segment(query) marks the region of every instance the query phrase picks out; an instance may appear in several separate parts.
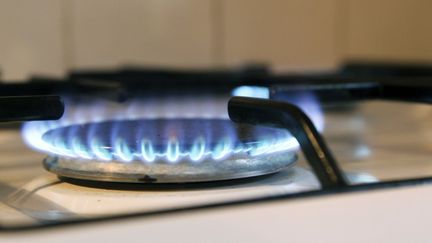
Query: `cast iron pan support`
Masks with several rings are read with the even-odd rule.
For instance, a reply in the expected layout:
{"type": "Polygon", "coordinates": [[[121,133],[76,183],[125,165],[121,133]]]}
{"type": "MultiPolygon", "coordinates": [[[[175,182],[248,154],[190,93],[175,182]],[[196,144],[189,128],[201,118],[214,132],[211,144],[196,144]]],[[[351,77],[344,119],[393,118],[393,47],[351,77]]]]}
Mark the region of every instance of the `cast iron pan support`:
{"type": "Polygon", "coordinates": [[[339,168],[333,156],[324,141],[307,115],[296,106],[285,102],[280,102],[271,100],[263,99],[240,97],[234,97],[229,100],[228,108],[229,116],[234,122],[268,126],[272,127],[285,128],[291,132],[298,141],[309,163],[319,180],[323,189],[348,186],[348,184],[343,173],[339,168]]]}
{"type": "Polygon", "coordinates": [[[59,119],[63,115],[64,109],[64,105],[61,97],[53,95],[40,95],[36,96],[0,96],[0,122],[22,121],[45,120],[54,120],[59,119]]]}

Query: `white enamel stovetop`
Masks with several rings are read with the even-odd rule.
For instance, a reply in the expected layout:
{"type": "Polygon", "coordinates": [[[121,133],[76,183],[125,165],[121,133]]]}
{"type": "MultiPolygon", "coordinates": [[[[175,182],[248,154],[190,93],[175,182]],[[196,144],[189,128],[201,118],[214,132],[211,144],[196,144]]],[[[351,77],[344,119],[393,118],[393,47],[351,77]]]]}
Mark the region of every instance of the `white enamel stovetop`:
{"type": "MultiPolygon", "coordinates": [[[[191,242],[329,242],[430,242],[429,223],[432,214],[429,209],[432,204],[432,185],[419,185],[307,198],[192,211],[141,218],[134,218],[31,230],[0,233],[0,242],[48,242],[91,242],[95,241],[108,242],[126,241],[131,242],[166,242],[170,241],[191,242]]],[[[53,220],[64,217],[94,217],[101,215],[148,211],[155,209],[178,207],[270,195],[317,189],[318,185],[302,160],[295,169],[245,185],[188,191],[132,191],[126,192],[82,187],[63,183],[43,186],[58,179],[41,168],[40,161],[44,156],[24,148],[16,131],[4,129],[0,134],[1,146],[0,183],[0,221],[2,225],[15,226],[25,223],[43,223],[40,218],[53,220]]],[[[370,102],[350,110],[326,113],[326,138],[345,171],[349,172],[351,180],[356,183],[374,180],[384,180],[432,175],[432,159],[431,134],[432,109],[424,105],[408,105],[396,103],[370,102]]]]}
{"type": "Polygon", "coordinates": [[[73,226],[33,231],[2,234],[1,238],[7,242],[96,242],[229,242],[431,242],[430,221],[432,214],[430,208],[432,204],[432,185],[426,185],[415,187],[394,189],[297,200],[286,202],[268,203],[218,209],[204,210],[143,219],[139,218],[73,226]]]}

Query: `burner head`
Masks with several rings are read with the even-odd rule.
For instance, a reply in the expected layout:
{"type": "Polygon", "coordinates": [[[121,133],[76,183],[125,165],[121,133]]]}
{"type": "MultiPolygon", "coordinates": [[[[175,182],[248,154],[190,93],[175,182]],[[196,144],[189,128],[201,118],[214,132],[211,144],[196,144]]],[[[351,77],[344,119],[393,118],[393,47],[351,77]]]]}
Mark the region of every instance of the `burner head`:
{"type": "Polygon", "coordinates": [[[151,164],[146,164],[136,161],[129,163],[125,163],[117,161],[112,161],[108,163],[100,161],[53,157],[49,157],[44,160],[44,167],[48,170],[62,177],[97,181],[116,182],[143,183],[181,183],[202,182],[226,180],[244,178],[274,173],[294,165],[297,156],[293,153],[279,152],[269,155],[264,155],[253,157],[246,155],[239,155],[233,156],[221,161],[203,161],[198,164],[191,163],[190,161],[184,161],[174,164],[159,161],[151,164]]]}
{"type": "Polygon", "coordinates": [[[277,172],[292,165],[296,159],[297,141],[286,131],[281,129],[235,124],[228,120],[218,119],[143,119],[137,120],[106,121],[61,127],[47,131],[42,138],[52,147],[51,151],[52,155],[44,161],[45,168],[59,176],[100,181],[155,183],[174,183],[197,182],[223,180],[250,177],[277,172]]]}

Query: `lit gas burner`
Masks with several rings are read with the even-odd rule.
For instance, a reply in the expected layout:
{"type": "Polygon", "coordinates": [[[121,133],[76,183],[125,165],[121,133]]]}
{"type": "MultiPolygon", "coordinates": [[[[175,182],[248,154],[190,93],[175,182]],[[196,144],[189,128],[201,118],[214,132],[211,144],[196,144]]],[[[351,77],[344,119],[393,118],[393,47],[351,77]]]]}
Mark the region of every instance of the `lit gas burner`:
{"type": "MultiPolygon", "coordinates": [[[[27,143],[36,149],[50,155],[43,163],[46,169],[60,176],[89,180],[119,182],[163,183],[181,183],[235,179],[274,173],[291,166],[296,160],[296,151],[300,148],[297,140],[285,129],[242,124],[237,124],[229,120],[226,109],[229,96],[217,96],[209,94],[195,95],[185,94],[153,95],[149,94],[143,98],[130,100],[125,103],[97,100],[93,102],[87,100],[83,103],[78,100],[67,101],[65,114],[60,121],[31,122],[24,126],[23,135],[27,143]]],[[[323,125],[322,116],[316,102],[308,96],[301,96],[300,99],[296,98],[301,107],[312,116],[320,129],[323,125]]],[[[252,94],[256,89],[248,88],[246,96],[252,94]]],[[[243,91],[235,95],[244,95],[243,91]]]]}
{"type": "Polygon", "coordinates": [[[222,180],[254,176],[277,172],[292,165],[296,157],[294,152],[298,147],[296,140],[285,130],[273,128],[257,127],[246,125],[237,125],[228,120],[218,119],[144,119],[140,120],[108,121],[61,127],[47,131],[41,138],[53,147],[49,150],[55,155],[48,157],[44,162],[46,169],[64,177],[103,181],[169,183],[207,181],[222,180]]]}

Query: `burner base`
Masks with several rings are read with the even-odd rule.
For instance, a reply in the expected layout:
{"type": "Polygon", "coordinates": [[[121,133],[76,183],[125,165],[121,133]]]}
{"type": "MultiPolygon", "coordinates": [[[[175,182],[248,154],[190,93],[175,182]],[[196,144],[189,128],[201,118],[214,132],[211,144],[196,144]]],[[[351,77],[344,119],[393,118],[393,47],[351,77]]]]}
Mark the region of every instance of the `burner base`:
{"type": "Polygon", "coordinates": [[[88,160],[50,156],[43,161],[44,166],[47,170],[56,174],[62,177],[96,181],[138,183],[178,183],[203,182],[227,180],[250,177],[274,173],[294,165],[297,158],[296,152],[290,151],[282,151],[274,153],[252,157],[248,155],[240,155],[232,156],[225,160],[217,161],[203,161],[194,163],[190,161],[180,161],[172,164],[165,161],[157,161],[150,163],[135,161],[129,162],[88,160]]]}

